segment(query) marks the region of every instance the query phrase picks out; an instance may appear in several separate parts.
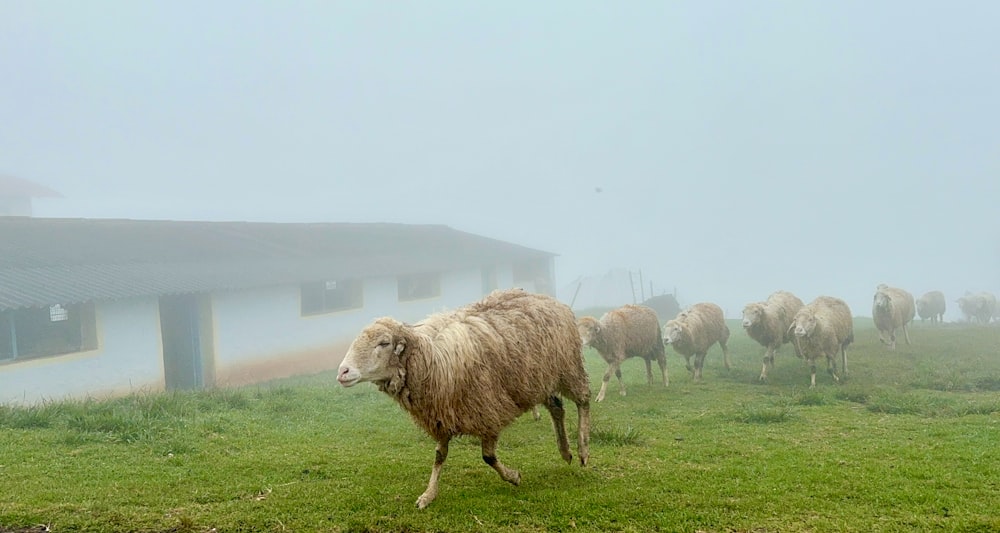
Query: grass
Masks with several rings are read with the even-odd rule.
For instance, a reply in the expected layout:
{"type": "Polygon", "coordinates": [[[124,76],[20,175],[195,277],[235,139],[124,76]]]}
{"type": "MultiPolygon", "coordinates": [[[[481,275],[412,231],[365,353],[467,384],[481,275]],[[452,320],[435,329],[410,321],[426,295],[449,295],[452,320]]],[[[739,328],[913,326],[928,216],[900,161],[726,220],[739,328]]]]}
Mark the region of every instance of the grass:
{"type": "MultiPolygon", "coordinates": [[[[441,480],[441,494],[427,510],[417,510],[413,502],[426,486],[435,446],[390,399],[370,386],[340,389],[330,373],[238,389],[138,395],[107,401],[53,402],[31,407],[0,407],[0,531],[33,530],[45,523],[54,531],[206,532],[211,531],[875,531],[984,531],[1000,529],[1000,385],[1000,328],[957,326],[912,328],[913,344],[888,353],[867,323],[859,321],[856,344],[849,353],[850,375],[839,385],[820,372],[816,389],[808,390],[809,370],[784,347],[766,384],[757,382],[762,351],[733,324],[731,371],[725,371],[717,347],[707,357],[704,382],[691,383],[681,357],[670,351],[671,386],[646,385],[642,362],[628,361],[622,366],[629,394],[621,398],[613,381],[606,401],[592,404],[591,464],[586,469],[560,461],[549,422],[524,415],[502,434],[498,455],[522,473],[518,488],[505,483],[481,461],[478,441],[468,437],[454,440],[441,480]]],[[[605,365],[595,353],[585,354],[595,392],[605,365]]],[[[575,432],[575,408],[567,407],[568,431],[575,432]]]]}

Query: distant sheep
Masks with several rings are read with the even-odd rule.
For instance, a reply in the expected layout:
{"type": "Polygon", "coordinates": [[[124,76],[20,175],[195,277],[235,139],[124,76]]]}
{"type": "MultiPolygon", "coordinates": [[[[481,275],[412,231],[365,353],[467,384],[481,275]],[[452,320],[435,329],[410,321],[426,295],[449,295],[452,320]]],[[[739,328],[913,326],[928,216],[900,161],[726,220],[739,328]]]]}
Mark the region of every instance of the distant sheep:
{"type": "Polygon", "coordinates": [[[794,335],[789,330],[793,317],[803,305],[802,301],[792,293],[785,291],[777,291],[769,296],[765,302],[755,302],[748,304],[744,307],[742,325],[747,334],[754,340],[765,347],[762,370],[759,379],[762,381],[766,380],[769,367],[773,368],[775,353],[784,343],[792,341],[794,335]]]}
{"type": "Polygon", "coordinates": [[[842,375],[847,376],[847,363],[846,348],[854,339],[852,314],[848,305],[842,299],[826,296],[819,296],[797,312],[789,329],[793,332],[796,344],[801,354],[810,363],[811,377],[810,388],[814,388],[816,383],[816,362],[821,356],[827,360],[828,371],[836,382],[841,381],[837,374],[835,357],[839,351],[841,355],[842,365],[842,375]]]}
{"type": "Polygon", "coordinates": [[[920,297],[916,302],[916,314],[923,320],[930,319],[932,324],[939,324],[943,322],[943,317],[946,310],[946,302],[944,294],[940,291],[929,291],[920,297]]]}
{"type": "Polygon", "coordinates": [[[581,355],[582,345],[572,310],[551,297],[515,289],[495,291],[480,301],[453,311],[430,315],[416,324],[405,324],[388,317],[379,318],[364,329],[352,343],[338,371],[338,381],[345,387],[368,381],[397,401],[437,443],[435,460],[427,490],[416,501],[418,508],[425,508],[438,494],[438,481],[451,438],[464,434],[480,438],[483,459],[506,481],[518,486],[521,474],[503,464],[496,457],[496,445],[501,431],[521,414],[542,403],[553,419],[559,451],[565,461],[572,461],[564,423],[565,414],[560,394],[576,402],[578,417],[578,450],[580,465],[586,465],[589,455],[589,380],[581,355]]]}
{"type": "Polygon", "coordinates": [[[967,320],[971,322],[976,321],[983,324],[989,323],[996,310],[996,298],[991,292],[982,292],[973,294],[968,292],[957,300],[960,309],[965,316],[967,320]]]}
{"type": "Polygon", "coordinates": [[[907,345],[911,344],[906,325],[913,321],[915,314],[914,298],[910,293],[902,289],[880,284],[873,297],[873,320],[878,331],[880,341],[889,346],[890,350],[895,350],[896,344],[896,330],[902,329],[907,345]]]}
{"type": "Polygon", "coordinates": [[[583,343],[596,349],[608,364],[596,402],[603,401],[611,375],[617,376],[622,397],[626,395],[626,389],[622,379],[620,366],[625,359],[633,357],[641,357],[645,363],[648,384],[652,385],[653,379],[651,363],[655,359],[660,367],[663,385],[668,387],[669,381],[665,353],[658,316],[653,309],[640,305],[626,305],[605,313],[599,321],[592,317],[581,317],[578,321],[579,334],[583,343]]]}
{"type": "Polygon", "coordinates": [[[686,366],[695,381],[701,380],[704,360],[708,351],[715,343],[719,343],[723,351],[725,367],[728,371],[731,367],[727,345],[730,333],[725,321],[722,309],[718,305],[711,303],[699,303],[678,314],[676,318],[668,321],[663,328],[663,342],[673,346],[678,353],[685,357],[686,366]],[[690,360],[694,355],[694,365],[690,360]]]}

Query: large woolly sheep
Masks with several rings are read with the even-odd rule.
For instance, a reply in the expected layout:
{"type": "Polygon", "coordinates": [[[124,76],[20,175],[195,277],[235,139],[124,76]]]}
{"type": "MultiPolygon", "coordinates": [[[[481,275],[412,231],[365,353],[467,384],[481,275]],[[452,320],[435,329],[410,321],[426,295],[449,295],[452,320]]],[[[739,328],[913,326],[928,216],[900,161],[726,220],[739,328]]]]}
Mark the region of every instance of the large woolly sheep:
{"type": "Polygon", "coordinates": [[[759,379],[762,381],[766,380],[769,367],[773,368],[775,353],[783,344],[792,340],[793,334],[789,331],[789,327],[795,314],[804,305],[802,301],[792,293],[785,291],[777,291],[772,294],[763,302],[755,302],[748,304],[744,307],[742,325],[747,334],[754,340],[765,347],[762,370],[759,379]]]}
{"type": "Polygon", "coordinates": [[[824,356],[827,361],[828,371],[835,381],[839,381],[836,368],[835,356],[840,352],[842,363],[842,375],[847,376],[847,363],[846,348],[854,339],[852,314],[848,305],[842,299],[826,296],[820,296],[800,309],[794,317],[789,329],[795,336],[794,341],[799,351],[810,365],[811,373],[811,381],[810,388],[814,388],[816,383],[816,360],[824,356]]]}
{"type": "Polygon", "coordinates": [[[907,345],[911,344],[908,333],[907,326],[913,319],[915,315],[914,297],[910,293],[902,289],[880,284],[873,297],[873,320],[878,331],[880,341],[889,346],[890,350],[895,350],[896,344],[896,330],[902,329],[907,345]]]}
{"type": "Polygon", "coordinates": [[[696,304],[678,314],[676,318],[669,320],[663,328],[663,342],[673,346],[675,350],[685,358],[687,368],[695,381],[701,379],[704,360],[708,351],[715,343],[719,343],[723,351],[725,366],[727,370],[731,368],[727,345],[730,334],[729,329],[725,322],[722,309],[716,304],[706,302],[696,304]],[[694,355],[694,365],[690,360],[694,355]]]}
{"type": "Polygon", "coordinates": [[[930,319],[932,324],[943,322],[943,317],[946,310],[946,302],[944,294],[940,291],[929,291],[921,296],[916,302],[916,314],[923,320],[930,319]]]}
{"type": "Polygon", "coordinates": [[[553,421],[559,452],[568,463],[572,461],[564,423],[565,414],[560,394],[576,403],[578,415],[578,452],[580,464],[585,465],[589,456],[589,378],[582,359],[582,347],[574,315],[569,307],[548,296],[516,289],[495,291],[480,301],[453,311],[430,315],[416,324],[405,324],[388,317],[379,318],[364,329],[352,343],[338,371],[338,381],[345,387],[368,381],[396,400],[437,443],[435,459],[427,490],[417,499],[417,506],[424,509],[438,494],[438,482],[452,436],[468,435],[480,438],[483,460],[506,481],[518,486],[521,474],[503,464],[496,457],[496,445],[501,431],[521,414],[542,403],[547,408],[553,421]]]}
{"type": "Polygon", "coordinates": [[[973,294],[968,292],[957,300],[960,309],[970,322],[977,321],[983,324],[989,323],[996,309],[996,298],[991,292],[982,292],[973,294]]]}
{"type": "Polygon", "coordinates": [[[653,380],[651,362],[656,360],[660,368],[664,386],[668,386],[669,382],[664,345],[662,341],[661,330],[657,313],[649,307],[629,304],[612,310],[604,314],[600,320],[588,316],[578,319],[578,329],[583,344],[595,348],[608,364],[596,402],[603,401],[611,375],[617,376],[621,395],[626,396],[626,389],[622,379],[620,366],[625,359],[638,356],[645,361],[647,381],[652,386],[653,380]]]}

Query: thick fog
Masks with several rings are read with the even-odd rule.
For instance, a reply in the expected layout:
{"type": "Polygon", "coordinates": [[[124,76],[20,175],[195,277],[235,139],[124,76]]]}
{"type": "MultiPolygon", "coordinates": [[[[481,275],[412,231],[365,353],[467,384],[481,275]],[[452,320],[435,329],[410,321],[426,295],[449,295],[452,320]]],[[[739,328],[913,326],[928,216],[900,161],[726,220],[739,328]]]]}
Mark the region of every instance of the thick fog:
{"type": "Polygon", "coordinates": [[[959,317],[954,299],[967,290],[1000,290],[1000,31],[1000,3],[883,1],[495,2],[98,2],[6,0],[0,6],[0,172],[54,188],[63,198],[35,200],[37,216],[226,220],[435,223],[556,253],[557,286],[617,268],[639,272],[659,290],[676,288],[682,304],[714,300],[736,317],[744,304],[785,288],[807,301],[822,293],[846,299],[857,315],[869,315],[875,285],[885,282],[919,294],[936,288],[946,292],[951,320],[959,317]]]}

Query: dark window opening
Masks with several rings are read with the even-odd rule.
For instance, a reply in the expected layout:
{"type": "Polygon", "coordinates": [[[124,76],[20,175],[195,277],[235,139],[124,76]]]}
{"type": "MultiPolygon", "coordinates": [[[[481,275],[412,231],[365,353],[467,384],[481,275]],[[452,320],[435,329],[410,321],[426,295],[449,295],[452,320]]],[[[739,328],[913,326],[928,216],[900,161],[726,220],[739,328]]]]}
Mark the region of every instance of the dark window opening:
{"type": "Polygon", "coordinates": [[[553,284],[549,269],[548,261],[529,261],[512,264],[512,274],[514,285],[523,288],[531,287],[534,291],[549,294],[553,294],[553,284]]]}
{"type": "Polygon", "coordinates": [[[359,308],[363,307],[363,282],[359,280],[337,280],[306,283],[301,285],[301,314],[305,316],[359,308]]]}
{"type": "Polygon", "coordinates": [[[57,304],[40,308],[31,308],[0,311],[0,361],[20,360],[73,353],[97,349],[96,320],[93,302],[79,304],[57,304]]]}
{"type": "Polygon", "coordinates": [[[437,272],[430,274],[423,274],[404,276],[398,277],[398,301],[406,301],[430,298],[440,296],[440,276],[437,272]]]}

